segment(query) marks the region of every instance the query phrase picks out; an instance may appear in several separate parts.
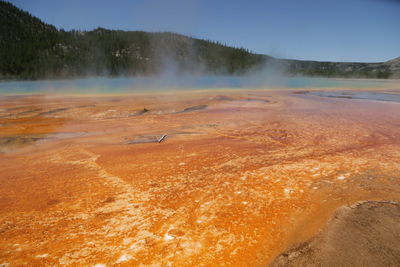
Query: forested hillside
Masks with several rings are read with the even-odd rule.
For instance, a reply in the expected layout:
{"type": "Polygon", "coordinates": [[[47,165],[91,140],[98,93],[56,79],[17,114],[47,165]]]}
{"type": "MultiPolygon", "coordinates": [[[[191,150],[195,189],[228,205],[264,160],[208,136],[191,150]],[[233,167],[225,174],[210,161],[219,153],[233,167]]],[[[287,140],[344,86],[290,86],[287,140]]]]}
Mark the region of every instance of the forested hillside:
{"type": "Polygon", "coordinates": [[[359,77],[382,78],[395,77],[399,75],[399,68],[394,68],[390,62],[380,63],[351,63],[304,61],[279,59],[264,55],[252,53],[242,48],[235,48],[215,42],[193,38],[174,33],[152,33],[140,31],[117,31],[100,28],[90,31],[65,31],[43,22],[39,19],[5,1],[0,1],[0,79],[46,79],[83,77],[88,76],[151,75],[167,72],[197,74],[240,75],[261,70],[265,68],[272,68],[289,75],[299,74],[336,77],[359,77]]]}

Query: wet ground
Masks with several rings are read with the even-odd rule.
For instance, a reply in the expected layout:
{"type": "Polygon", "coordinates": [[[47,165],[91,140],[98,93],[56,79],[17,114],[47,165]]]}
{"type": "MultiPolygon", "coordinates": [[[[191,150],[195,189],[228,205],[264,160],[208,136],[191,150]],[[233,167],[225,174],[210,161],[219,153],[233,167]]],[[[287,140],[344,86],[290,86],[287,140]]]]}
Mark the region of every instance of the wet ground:
{"type": "Polygon", "coordinates": [[[301,93],[313,95],[324,97],[338,98],[355,99],[370,100],[381,101],[400,102],[400,93],[398,92],[384,92],[362,91],[354,91],[346,90],[348,91],[343,91],[337,90],[339,91],[305,91],[299,92],[297,93],[301,93]]]}
{"type": "Polygon", "coordinates": [[[64,265],[130,266],[143,264],[159,266],[264,266],[285,250],[310,239],[323,227],[337,208],[364,200],[400,201],[400,104],[396,102],[324,97],[285,91],[242,90],[238,91],[216,90],[218,91],[154,93],[130,95],[88,95],[84,96],[24,95],[0,98],[0,264],[45,266],[64,265]],[[140,140],[158,140],[164,135],[162,142],[134,142],[140,140]]]}

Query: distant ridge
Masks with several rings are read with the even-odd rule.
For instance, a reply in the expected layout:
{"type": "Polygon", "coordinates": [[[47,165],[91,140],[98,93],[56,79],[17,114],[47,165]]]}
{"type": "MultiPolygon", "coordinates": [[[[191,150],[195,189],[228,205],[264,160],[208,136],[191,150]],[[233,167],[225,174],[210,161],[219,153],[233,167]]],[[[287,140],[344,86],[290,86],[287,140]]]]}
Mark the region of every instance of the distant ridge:
{"type": "Polygon", "coordinates": [[[194,74],[229,75],[241,75],[270,68],[288,75],[308,75],[313,76],[336,77],[381,78],[400,78],[400,62],[399,58],[380,63],[350,63],[307,61],[279,59],[266,55],[252,53],[246,49],[230,47],[216,42],[198,39],[174,33],[152,33],[140,31],[122,31],[99,28],[91,31],[65,31],[48,24],[7,2],[0,0],[0,79],[4,80],[13,79],[45,79],[68,78],[92,76],[118,76],[153,75],[166,72],[194,74]]]}

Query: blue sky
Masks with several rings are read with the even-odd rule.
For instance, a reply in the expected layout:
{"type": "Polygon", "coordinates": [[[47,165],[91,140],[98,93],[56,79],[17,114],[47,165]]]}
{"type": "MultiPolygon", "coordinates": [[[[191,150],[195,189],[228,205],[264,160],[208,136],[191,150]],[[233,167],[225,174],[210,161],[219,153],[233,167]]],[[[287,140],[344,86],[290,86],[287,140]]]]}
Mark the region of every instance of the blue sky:
{"type": "Polygon", "coordinates": [[[271,55],[277,57],[316,60],[373,62],[384,61],[400,56],[400,0],[270,0],[258,1],[232,0],[226,1],[216,0],[61,0],[11,0],[10,2],[47,22],[59,28],[69,29],[90,30],[100,26],[109,29],[156,31],[171,31],[221,42],[234,46],[247,48],[252,51],[271,55]]]}

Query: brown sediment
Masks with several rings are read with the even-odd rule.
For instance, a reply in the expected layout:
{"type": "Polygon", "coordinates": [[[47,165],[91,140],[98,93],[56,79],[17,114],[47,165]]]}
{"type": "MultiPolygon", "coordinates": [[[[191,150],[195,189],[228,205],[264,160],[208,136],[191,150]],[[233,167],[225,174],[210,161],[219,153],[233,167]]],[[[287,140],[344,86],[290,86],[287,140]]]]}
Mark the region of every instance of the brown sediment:
{"type": "Polygon", "coordinates": [[[40,134],[29,134],[25,135],[21,135],[7,136],[0,137],[0,151],[2,151],[2,149],[6,149],[6,150],[11,148],[25,146],[30,145],[33,143],[46,138],[46,135],[40,134]]]}
{"type": "Polygon", "coordinates": [[[48,111],[42,112],[36,115],[38,116],[42,116],[56,113],[64,111],[69,110],[69,108],[56,108],[58,109],[53,109],[48,111]]]}
{"type": "Polygon", "coordinates": [[[366,201],[350,206],[345,206],[336,211],[334,215],[330,220],[328,224],[319,235],[307,242],[300,244],[278,256],[270,266],[398,266],[400,263],[400,226],[399,222],[400,216],[400,202],[390,202],[366,201]]]}
{"type": "Polygon", "coordinates": [[[134,139],[130,140],[127,141],[126,144],[135,144],[152,143],[161,143],[166,137],[165,133],[164,135],[157,135],[143,136],[135,137],[134,139]]]}
{"type": "Polygon", "coordinates": [[[69,134],[68,138],[59,137],[6,150],[0,157],[0,262],[15,265],[93,265],[97,264],[133,266],[143,264],[186,266],[194,265],[217,266],[265,266],[290,247],[308,240],[317,234],[337,208],[364,200],[387,200],[400,201],[399,171],[400,165],[400,107],[397,103],[339,99],[328,101],[321,97],[293,94],[289,91],[234,91],[214,92],[173,93],[124,96],[48,96],[44,102],[42,96],[2,99],[4,108],[34,106],[43,110],[56,110],[60,106],[69,110],[40,116],[0,119],[1,129],[0,137],[69,134]],[[125,144],[130,138],[165,134],[172,137],[159,144],[125,144]],[[144,107],[152,111],[143,116],[127,116],[144,107]],[[177,113],[187,108],[205,105],[206,109],[177,113]],[[235,101],[239,99],[266,99],[270,101],[235,101]]]}
{"type": "Polygon", "coordinates": [[[73,138],[78,136],[82,136],[86,134],[86,133],[75,132],[69,133],[55,132],[57,133],[52,133],[42,134],[38,133],[30,134],[18,134],[10,136],[0,136],[0,152],[9,152],[17,150],[23,148],[31,146],[37,142],[42,141],[49,141],[57,139],[73,138]]]}
{"type": "Polygon", "coordinates": [[[198,106],[194,106],[183,109],[182,111],[176,112],[176,114],[188,112],[203,110],[207,108],[209,106],[207,105],[196,105],[198,106]]]}
{"type": "MultiPolygon", "coordinates": [[[[0,119],[5,118],[15,117],[28,114],[33,113],[40,111],[41,111],[40,107],[39,109],[31,109],[20,112],[8,114],[0,116],[0,119]]],[[[19,107],[18,109],[20,109],[19,107]]]]}

